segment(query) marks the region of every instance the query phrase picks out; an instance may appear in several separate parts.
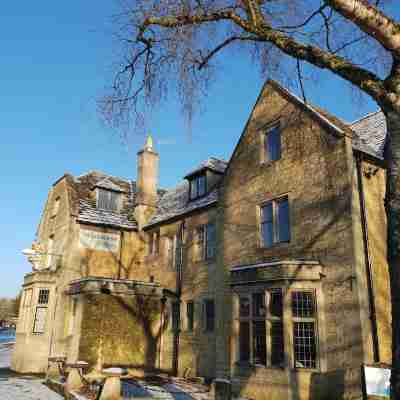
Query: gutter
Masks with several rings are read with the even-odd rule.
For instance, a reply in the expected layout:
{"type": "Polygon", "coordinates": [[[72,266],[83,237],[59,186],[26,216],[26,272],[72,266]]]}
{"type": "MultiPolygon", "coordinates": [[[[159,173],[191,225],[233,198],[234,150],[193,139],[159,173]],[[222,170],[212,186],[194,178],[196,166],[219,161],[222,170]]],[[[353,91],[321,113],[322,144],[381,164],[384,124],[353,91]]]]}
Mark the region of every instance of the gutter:
{"type": "Polygon", "coordinates": [[[371,256],[369,251],[368,230],[367,218],[366,211],[364,189],[362,175],[362,167],[363,155],[359,153],[355,155],[358,187],[360,205],[361,223],[362,228],[363,242],[365,265],[367,280],[368,299],[369,307],[369,316],[371,324],[371,328],[373,353],[374,362],[376,363],[380,362],[380,356],[378,336],[377,321],[375,305],[373,280],[371,256]]]}

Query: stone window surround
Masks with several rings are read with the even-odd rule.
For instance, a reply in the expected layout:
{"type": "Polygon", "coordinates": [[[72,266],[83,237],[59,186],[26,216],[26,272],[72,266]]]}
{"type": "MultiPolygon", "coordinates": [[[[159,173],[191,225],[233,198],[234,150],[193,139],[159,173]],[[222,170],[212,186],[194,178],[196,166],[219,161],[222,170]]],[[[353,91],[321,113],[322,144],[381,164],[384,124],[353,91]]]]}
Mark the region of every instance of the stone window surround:
{"type": "Polygon", "coordinates": [[[203,197],[208,194],[207,185],[207,175],[205,171],[201,173],[197,174],[189,179],[189,201],[198,199],[199,198],[203,197]],[[193,190],[193,186],[195,186],[195,191],[193,190]],[[202,190],[201,192],[199,191],[202,190]]]}
{"type": "Polygon", "coordinates": [[[152,231],[148,233],[149,242],[148,243],[148,256],[155,256],[159,255],[160,251],[160,245],[161,241],[160,234],[160,230],[158,229],[159,230],[152,231]]]}
{"type": "MultiPolygon", "coordinates": [[[[249,368],[256,368],[280,370],[288,370],[310,372],[316,371],[321,372],[327,372],[326,341],[326,327],[324,307],[324,294],[322,290],[323,268],[318,261],[294,260],[279,260],[281,261],[266,262],[257,264],[237,266],[231,269],[231,273],[249,273],[262,272],[258,277],[245,275],[241,278],[231,279],[231,284],[233,299],[233,332],[236,336],[232,343],[231,351],[233,356],[231,363],[232,370],[238,371],[239,375],[241,370],[245,371],[249,368]],[[267,366],[240,362],[239,333],[239,295],[248,295],[252,293],[279,288],[283,290],[284,356],[284,367],[273,367],[267,360],[267,366]],[[315,295],[317,311],[315,319],[317,335],[316,339],[317,345],[316,368],[312,369],[295,367],[294,356],[293,329],[293,322],[291,304],[291,294],[295,291],[310,291],[314,291],[315,295]]],[[[267,359],[271,353],[267,352],[267,359]]]]}
{"type": "Polygon", "coordinates": [[[260,164],[265,164],[267,165],[279,161],[282,157],[282,122],[280,117],[271,121],[266,124],[260,129],[260,133],[259,138],[260,136],[259,156],[260,164]],[[272,130],[277,127],[281,128],[280,129],[281,135],[280,158],[276,160],[272,160],[268,159],[266,152],[266,143],[268,132],[272,130]]]}
{"type": "Polygon", "coordinates": [[[287,192],[274,197],[269,198],[264,200],[256,206],[256,213],[258,232],[258,247],[262,249],[270,249],[276,246],[289,244],[292,240],[292,235],[291,222],[293,219],[291,213],[291,209],[290,192],[287,192]],[[277,203],[285,198],[287,199],[289,212],[288,211],[289,221],[289,241],[277,241],[277,203]],[[272,245],[265,247],[262,234],[262,208],[269,203],[272,203],[273,207],[273,224],[274,236],[272,245]]]}
{"type": "Polygon", "coordinates": [[[122,197],[120,192],[117,192],[109,189],[101,188],[97,188],[95,189],[96,197],[96,208],[100,210],[117,213],[119,213],[121,209],[122,203],[122,197]],[[100,200],[100,193],[106,194],[107,193],[110,197],[115,196],[115,203],[116,209],[105,208],[101,208],[99,204],[100,200]]]}
{"type": "Polygon", "coordinates": [[[201,261],[210,262],[215,260],[217,251],[217,241],[216,224],[214,220],[211,220],[206,223],[199,225],[193,229],[193,235],[195,238],[196,249],[194,250],[198,253],[192,258],[197,261],[201,261]],[[214,231],[214,241],[210,240],[210,231],[212,228],[214,231]]]}
{"type": "MultiPolygon", "coordinates": [[[[322,338],[321,320],[323,319],[320,301],[321,293],[319,285],[312,282],[297,282],[289,284],[282,282],[274,282],[274,283],[236,288],[234,291],[233,308],[234,312],[234,332],[237,332],[237,337],[234,346],[234,364],[240,368],[256,367],[278,369],[285,369],[289,368],[294,370],[309,371],[322,371],[325,364],[325,359],[323,359],[323,350],[321,346],[322,338]],[[267,292],[274,289],[282,289],[283,297],[283,317],[284,351],[284,362],[282,366],[275,366],[271,365],[271,348],[270,337],[267,330],[267,365],[255,364],[248,362],[240,362],[239,334],[239,296],[250,296],[254,293],[259,293],[263,290],[268,297],[267,292]],[[313,291],[315,294],[315,300],[317,304],[316,327],[316,339],[317,345],[316,368],[303,368],[295,366],[294,351],[293,324],[294,320],[292,316],[291,305],[291,299],[292,293],[297,291],[313,291]]],[[[251,335],[249,340],[252,341],[251,335]]]]}
{"type": "Polygon", "coordinates": [[[37,291],[37,298],[35,303],[33,319],[32,330],[32,335],[43,335],[46,331],[49,306],[50,297],[51,293],[50,288],[46,287],[39,287],[37,291]],[[36,324],[38,320],[37,318],[39,310],[43,310],[44,317],[43,315],[44,320],[42,329],[38,329],[36,324]],[[45,292],[48,294],[46,299],[40,297],[45,292]]]}

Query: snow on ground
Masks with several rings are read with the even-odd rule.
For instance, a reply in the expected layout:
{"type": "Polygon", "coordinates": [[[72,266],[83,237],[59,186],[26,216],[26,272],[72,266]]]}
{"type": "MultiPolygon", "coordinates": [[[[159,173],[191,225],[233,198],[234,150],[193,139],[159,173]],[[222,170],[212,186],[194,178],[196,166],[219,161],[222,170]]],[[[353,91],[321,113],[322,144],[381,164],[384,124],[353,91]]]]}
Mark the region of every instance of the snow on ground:
{"type": "Polygon", "coordinates": [[[63,398],[43,385],[42,381],[38,379],[32,379],[11,377],[7,378],[2,376],[0,379],[0,399],[3,400],[62,400],[63,398]]]}
{"type": "Polygon", "coordinates": [[[0,368],[9,368],[11,361],[11,357],[13,346],[14,345],[10,344],[5,343],[0,345],[0,368]]]}
{"type": "Polygon", "coordinates": [[[168,383],[164,383],[152,384],[139,379],[124,381],[122,389],[124,400],[133,399],[138,397],[142,399],[149,398],[149,400],[161,399],[164,400],[210,400],[210,393],[204,386],[190,383],[177,378],[172,380],[168,383]]]}
{"type": "Polygon", "coordinates": [[[8,369],[10,365],[11,357],[13,346],[11,345],[0,345],[0,400],[62,400],[63,398],[43,385],[42,380],[34,377],[24,376],[17,376],[8,369]]]}

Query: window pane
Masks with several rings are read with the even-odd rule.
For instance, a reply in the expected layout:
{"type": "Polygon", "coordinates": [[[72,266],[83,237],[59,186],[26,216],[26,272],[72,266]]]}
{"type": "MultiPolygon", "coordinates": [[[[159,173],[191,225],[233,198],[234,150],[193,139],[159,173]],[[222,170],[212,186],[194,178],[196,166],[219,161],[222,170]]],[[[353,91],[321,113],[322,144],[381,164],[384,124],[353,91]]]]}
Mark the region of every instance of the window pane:
{"type": "Polygon", "coordinates": [[[193,199],[197,197],[198,196],[197,187],[197,183],[196,179],[194,179],[190,181],[190,198],[193,199]]]}
{"type": "Polygon", "coordinates": [[[267,132],[267,156],[268,160],[272,161],[277,160],[281,158],[281,141],[280,128],[281,127],[277,126],[267,132]]]}
{"type": "Polygon", "coordinates": [[[273,242],[273,223],[271,222],[267,222],[269,223],[263,223],[261,227],[262,235],[262,243],[264,247],[268,247],[272,246],[273,242]]]}
{"type": "Polygon", "coordinates": [[[295,322],[293,328],[294,345],[295,365],[296,368],[316,368],[316,350],[315,327],[315,322],[295,322]]]}
{"type": "Polygon", "coordinates": [[[207,235],[206,240],[206,258],[209,259],[214,257],[215,256],[216,236],[215,224],[212,223],[207,225],[206,234],[207,235]]]}
{"type": "Polygon", "coordinates": [[[282,292],[279,288],[279,290],[275,290],[271,291],[270,295],[269,312],[272,317],[277,317],[281,318],[283,314],[283,305],[282,292]]]}
{"type": "Polygon", "coordinates": [[[266,365],[266,330],[265,321],[253,321],[253,358],[254,356],[253,363],[259,364],[266,365]]]}
{"type": "Polygon", "coordinates": [[[198,182],[198,196],[201,196],[205,194],[206,192],[206,178],[203,174],[203,176],[200,176],[197,178],[198,182]]]}
{"type": "Polygon", "coordinates": [[[43,304],[41,305],[48,304],[49,298],[49,289],[40,289],[38,299],[38,304],[43,304]]]}
{"type": "Polygon", "coordinates": [[[271,364],[274,366],[281,366],[284,361],[284,342],[283,329],[283,325],[282,321],[272,321],[271,324],[271,364]]]}
{"type": "Polygon", "coordinates": [[[187,303],[187,328],[189,331],[193,331],[194,323],[194,303],[191,301],[187,303]]]}
{"type": "Polygon", "coordinates": [[[104,210],[114,211],[114,212],[118,211],[118,203],[119,195],[118,193],[107,190],[101,189],[96,189],[98,190],[98,194],[97,207],[104,210]]]}
{"type": "Polygon", "coordinates": [[[110,193],[110,197],[109,210],[113,211],[117,211],[118,207],[117,206],[117,201],[118,197],[117,193],[111,192],[110,193]]]}
{"type": "Polygon", "coordinates": [[[248,297],[240,297],[239,300],[239,316],[242,317],[248,317],[250,314],[250,302],[248,297]]]}
{"type": "Polygon", "coordinates": [[[273,220],[273,207],[272,202],[270,202],[261,207],[261,221],[262,223],[271,222],[272,224],[273,220]]]}
{"type": "Polygon", "coordinates": [[[250,341],[249,326],[249,322],[240,322],[239,331],[239,357],[240,361],[249,361],[250,359],[250,341]]]}
{"type": "Polygon", "coordinates": [[[277,201],[278,223],[278,242],[288,242],[290,239],[290,232],[289,209],[289,203],[287,198],[277,201]]]}
{"type": "Polygon", "coordinates": [[[208,331],[214,331],[214,319],[215,315],[214,302],[213,300],[206,300],[205,304],[206,318],[206,323],[205,330],[208,331]]]}
{"type": "Polygon", "coordinates": [[[303,318],[310,318],[314,317],[315,313],[315,307],[314,294],[311,292],[301,291],[297,291],[292,293],[292,312],[294,317],[303,318]]]}
{"type": "Polygon", "coordinates": [[[37,307],[36,309],[34,323],[33,329],[33,333],[43,333],[45,330],[46,319],[47,313],[47,307],[37,307]]]}
{"type": "Polygon", "coordinates": [[[254,293],[252,296],[253,311],[253,315],[254,317],[258,317],[265,316],[265,297],[264,293],[254,293]]]}
{"type": "Polygon", "coordinates": [[[172,330],[174,331],[178,331],[180,328],[180,304],[177,302],[173,302],[172,305],[172,330]]]}

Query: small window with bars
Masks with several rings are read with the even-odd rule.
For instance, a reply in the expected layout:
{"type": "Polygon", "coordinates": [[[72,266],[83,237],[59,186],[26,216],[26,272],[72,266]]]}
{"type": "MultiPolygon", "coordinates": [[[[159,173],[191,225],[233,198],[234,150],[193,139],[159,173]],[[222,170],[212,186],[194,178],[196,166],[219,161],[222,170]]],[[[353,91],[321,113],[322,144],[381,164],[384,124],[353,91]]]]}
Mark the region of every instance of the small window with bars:
{"type": "Polygon", "coordinates": [[[38,304],[43,305],[47,305],[49,301],[49,289],[40,289],[39,291],[38,300],[38,304]]]}
{"type": "Polygon", "coordinates": [[[315,295],[313,291],[294,291],[291,296],[292,304],[293,332],[294,354],[295,368],[308,368],[310,369],[317,368],[317,340],[316,317],[315,295]]]}

